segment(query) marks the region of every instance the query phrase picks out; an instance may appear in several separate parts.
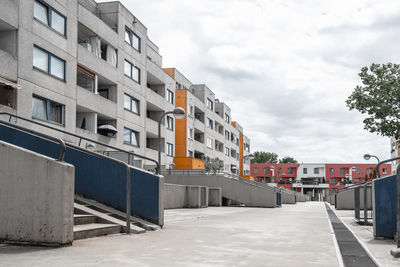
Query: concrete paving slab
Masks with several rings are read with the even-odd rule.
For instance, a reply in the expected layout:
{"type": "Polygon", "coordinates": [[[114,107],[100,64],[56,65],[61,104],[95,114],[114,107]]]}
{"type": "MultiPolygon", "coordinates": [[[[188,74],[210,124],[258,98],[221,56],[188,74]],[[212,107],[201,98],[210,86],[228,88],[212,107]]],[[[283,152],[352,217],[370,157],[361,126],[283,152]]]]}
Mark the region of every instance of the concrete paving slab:
{"type": "Polygon", "coordinates": [[[375,259],[381,266],[400,266],[400,258],[394,258],[390,254],[390,250],[396,247],[395,241],[387,239],[385,240],[376,240],[373,235],[373,226],[367,225],[360,225],[355,221],[354,216],[354,211],[342,210],[336,210],[332,208],[336,214],[357,238],[362,244],[366,249],[375,259]]]}
{"type": "Polygon", "coordinates": [[[56,249],[30,247],[0,246],[0,261],[2,266],[146,266],[339,266],[333,241],[332,234],[324,204],[320,202],[308,202],[295,205],[285,205],[278,209],[238,207],[215,207],[204,209],[189,209],[169,210],[165,211],[165,225],[164,229],[140,235],[134,235],[128,236],[123,234],[75,241],[72,247],[56,249]]]}

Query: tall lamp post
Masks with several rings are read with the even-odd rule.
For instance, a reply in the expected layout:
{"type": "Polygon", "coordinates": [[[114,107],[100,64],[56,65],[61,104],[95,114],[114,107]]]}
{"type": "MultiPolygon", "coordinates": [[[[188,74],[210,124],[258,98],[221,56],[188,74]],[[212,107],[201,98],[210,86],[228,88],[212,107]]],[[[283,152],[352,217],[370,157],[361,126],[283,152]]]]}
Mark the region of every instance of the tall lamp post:
{"type": "Polygon", "coordinates": [[[244,168],[244,162],[246,158],[247,160],[247,158],[251,160],[252,158],[253,160],[254,156],[253,154],[248,154],[250,155],[247,155],[242,158],[241,165],[241,175],[243,178],[244,168]]]}
{"type": "Polygon", "coordinates": [[[174,114],[172,115],[176,118],[174,119],[183,119],[185,116],[185,110],[179,106],[172,111],[166,112],[163,113],[158,122],[158,163],[157,174],[161,174],[161,145],[162,147],[161,140],[161,124],[164,117],[169,114],[174,114]]]}
{"type": "Polygon", "coordinates": [[[379,164],[380,160],[377,156],[369,154],[364,154],[364,156],[363,156],[365,160],[368,160],[372,157],[377,159],[377,160],[379,164]]]}

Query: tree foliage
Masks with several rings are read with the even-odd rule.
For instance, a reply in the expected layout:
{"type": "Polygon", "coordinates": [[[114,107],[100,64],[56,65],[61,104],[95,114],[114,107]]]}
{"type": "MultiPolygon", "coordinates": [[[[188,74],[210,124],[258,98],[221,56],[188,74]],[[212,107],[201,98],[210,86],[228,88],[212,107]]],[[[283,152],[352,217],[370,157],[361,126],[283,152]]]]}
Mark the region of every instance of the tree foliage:
{"type": "Polygon", "coordinates": [[[257,151],[253,153],[254,157],[251,161],[251,163],[278,163],[278,154],[271,152],[257,151]]]}
{"type": "Polygon", "coordinates": [[[223,170],[224,166],[223,161],[218,158],[219,157],[215,158],[205,157],[203,156],[201,159],[204,161],[205,165],[205,169],[207,172],[211,172],[216,173],[221,170],[223,170]]]}
{"type": "Polygon", "coordinates": [[[364,66],[359,74],[361,79],[362,85],[358,85],[346,101],[347,107],[351,110],[355,109],[368,116],[363,120],[365,129],[373,133],[376,133],[383,136],[400,138],[400,65],[389,63],[387,64],[372,64],[369,68],[364,66]]]}
{"type": "Polygon", "coordinates": [[[279,158],[279,163],[286,164],[297,163],[297,159],[296,161],[294,158],[287,156],[285,157],[284,157],[280,159],[279,158]]]}

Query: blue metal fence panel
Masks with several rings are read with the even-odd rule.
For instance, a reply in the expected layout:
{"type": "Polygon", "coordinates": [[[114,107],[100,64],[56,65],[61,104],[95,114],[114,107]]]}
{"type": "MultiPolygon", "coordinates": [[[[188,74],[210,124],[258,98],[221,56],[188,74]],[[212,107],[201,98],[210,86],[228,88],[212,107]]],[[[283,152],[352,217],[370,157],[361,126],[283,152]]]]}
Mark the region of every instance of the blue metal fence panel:
{"type": "Polygon", "coordinates": [[[393,238],[396,232],[397,228],[397,180],[396,175],[391,176],[374,180],[374,192],[375,196],[374,203],[374,235],[377,237],[382,237],[393,238]]]}
{"type": "MultiPolygon", "coordinates": [[[[75,166],[75,193],[82,196],[92,199],[104,204],[125,212],[126,208],[126,171],[125,167],[117,163],[71,148],[67,148],[65,157],[65,161],[75,166]]],[[[137,169],[131,168],[131,213],[158,224],[160,223],[159,199],[160,195],[159,188],[159,177],[137,169]]],[[[0,140],[16,145],[41,154],[54,158],[58,158],[60,148],[58,144],[53,142],[18,130],[0,124],[0,140]]]]}

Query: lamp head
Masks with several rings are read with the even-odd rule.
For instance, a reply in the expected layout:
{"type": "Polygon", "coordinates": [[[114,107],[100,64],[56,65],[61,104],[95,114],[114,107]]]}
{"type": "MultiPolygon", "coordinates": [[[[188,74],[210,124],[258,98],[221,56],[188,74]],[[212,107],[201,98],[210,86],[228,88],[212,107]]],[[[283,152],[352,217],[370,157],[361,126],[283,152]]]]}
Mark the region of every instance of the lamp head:
{"type": "Polygon", "coordinates": [[[363,156],[365,160],[369,160],[371,157],[371,155],[369,154],[364,154],[364,156],[363,156]]]}
{"type": "Polygon", "coordinates": [[[178,107],[174,109],[173,112],[174,118],[180,120],[178,119],[183,119],[185,116],[185,110],[183,109],[184,108],[178,107]]]}
{"type": "Polygon", "coordinates": [[[246,158],[253,159],[254,159],[254,155],[252,154],[250,154],[246,156],[246,158]]]}

